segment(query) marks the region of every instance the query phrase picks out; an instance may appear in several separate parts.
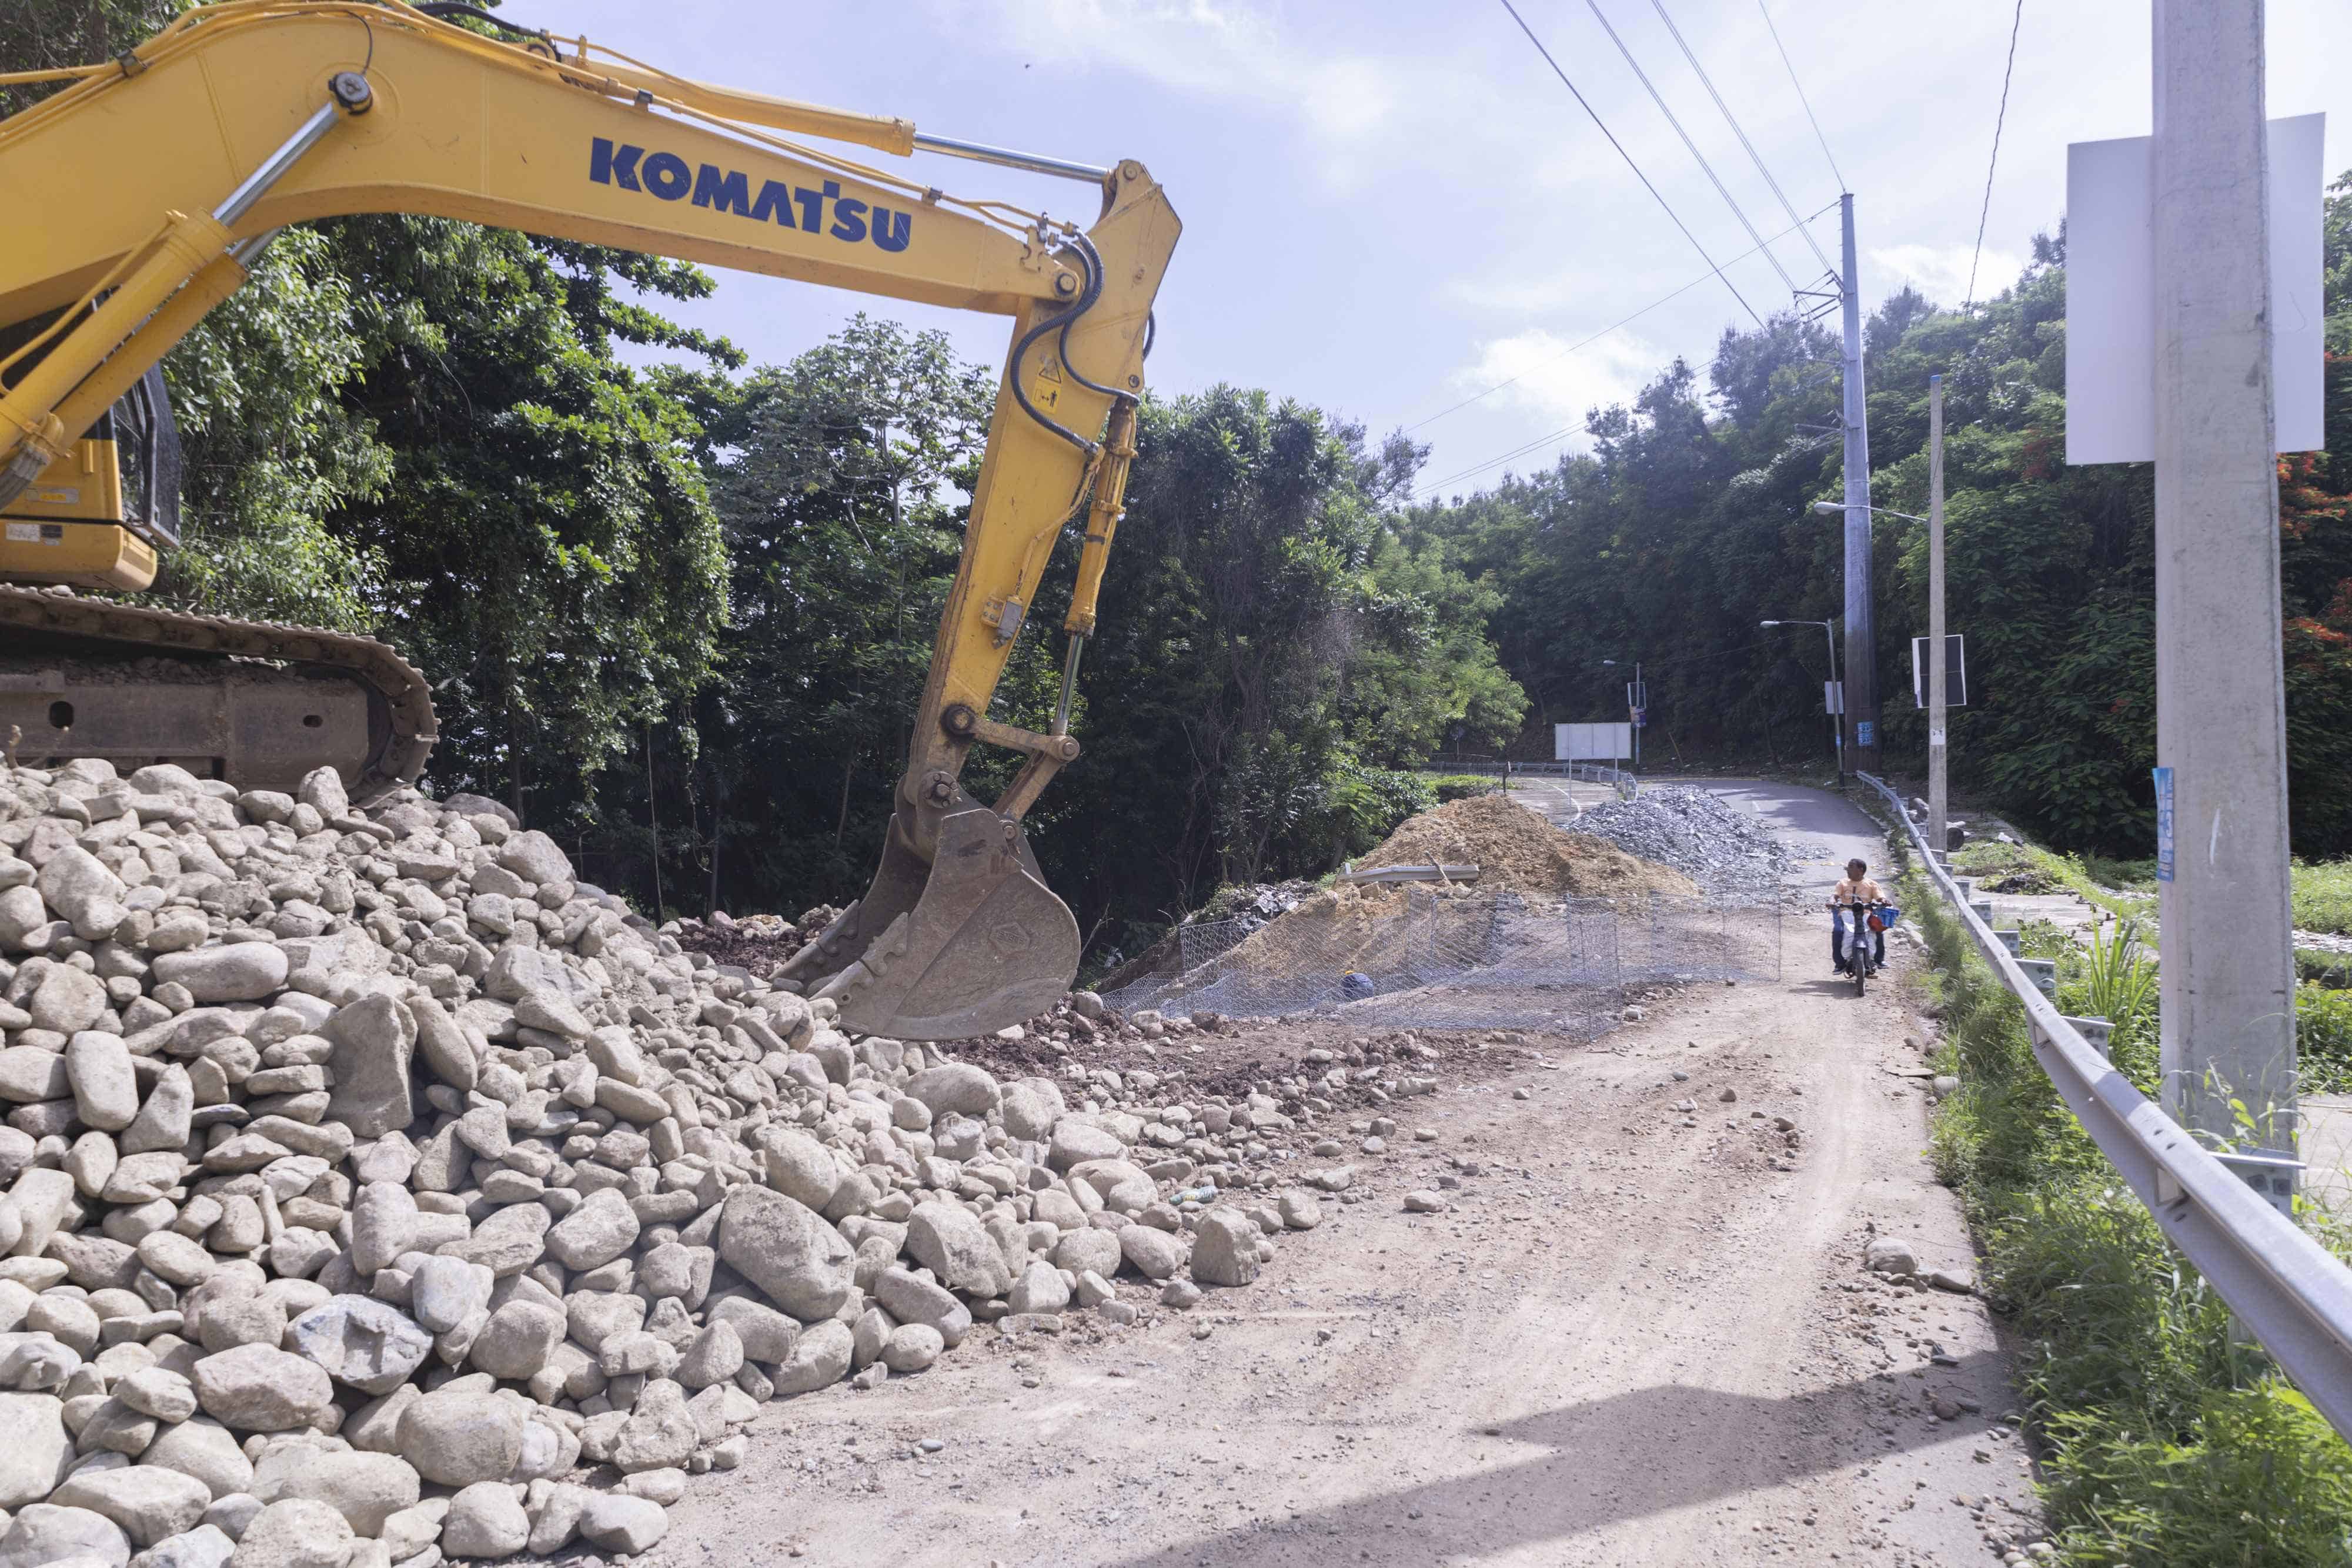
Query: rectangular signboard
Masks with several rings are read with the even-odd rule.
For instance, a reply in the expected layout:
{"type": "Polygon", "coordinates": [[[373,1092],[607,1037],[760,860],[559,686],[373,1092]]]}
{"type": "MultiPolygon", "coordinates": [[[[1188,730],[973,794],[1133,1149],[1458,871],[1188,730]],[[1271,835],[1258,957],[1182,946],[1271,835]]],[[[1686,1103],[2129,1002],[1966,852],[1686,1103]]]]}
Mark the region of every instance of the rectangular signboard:
{"type": "Polygon", "coordinates": [[[1825,714],[1834,716],[1843,716],[1842,687],[1843,684],[1839,681],[1824,681],[1825,714]]]}
{"type": "MultiPolygon", "coordinates": [[[[1957,707],[1968,706],[1963,639],[1961,634],[1947,633],[1946,641],[1947,706],[1957,707]]],[[[1928,638],[1916,637],[1911,640],[1913,685],[1915,706],[1926,708],[1927,690],[1928,638]]]]}
{"type": "MultiPolygon", "coordinates": [[[[2156,348],[2151,137],[2070,144],[2067,160],[2065,391],[2066,461],[2071,464],[2154,461],[2156,348]]],[[[2278,451],[2299,452],[2323,448],[2322,389],[2325,362],[2322,246],[2324,113],[2269,121],[2268,152],[2274,424],[2278,451]]]]}
{"type": "Polygon", "coordinates": [[[1633,726],[1628,722],[1556,725],[1556,760],[1612,762],[1632,758],[1633,749],[1633,726]]]}
{"type": "Polygon", "coordinates": [[[2171,882],[2174,878],[2175,858],[2173,770],[2168,766],[2152,768],[2156,800],[2158,841],[2157,877],[2160,882],[2171,882]]]}

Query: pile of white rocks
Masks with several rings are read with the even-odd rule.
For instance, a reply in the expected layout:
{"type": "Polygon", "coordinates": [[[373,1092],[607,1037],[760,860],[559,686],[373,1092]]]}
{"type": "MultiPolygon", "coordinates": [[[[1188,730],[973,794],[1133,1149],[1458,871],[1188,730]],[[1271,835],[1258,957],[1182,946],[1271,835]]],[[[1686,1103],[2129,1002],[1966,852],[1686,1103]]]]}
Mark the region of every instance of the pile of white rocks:
{"type": "Polygon", "coordinates": [[[413,1568],[585,1546],[621,1554],[651,1548],[691,1472],[738,1466],[762,1401],[923,1371],[982,1323],[1052,1333],[1076,1310],[1108,1324],[1255,1278],[1277,1230],[1317,1223],[1312,1197],[1276,1191],[1262,1137],[1292,1123],[1263,1094],[1196,1105],[1118,1101],[1081,1070],[1073,1108],[1049,1076],[1005,1082],[936,1049],[837,1031],[830,1005],[679,949],[490,800],[404,794],[362,812],[323,769],[294,797],[198,779],[181,768],[0,769],[0,1568],[413,1568]]]}

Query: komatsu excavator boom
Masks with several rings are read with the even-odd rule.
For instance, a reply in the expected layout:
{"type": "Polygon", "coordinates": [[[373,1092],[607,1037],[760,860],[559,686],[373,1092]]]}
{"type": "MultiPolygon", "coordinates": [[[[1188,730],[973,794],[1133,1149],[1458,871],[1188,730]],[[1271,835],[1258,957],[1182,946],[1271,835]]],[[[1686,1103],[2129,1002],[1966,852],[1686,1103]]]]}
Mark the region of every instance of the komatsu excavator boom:
{"type": "MultiPolygon", "coordinates": [[[[1012,336],[957,573],[944,610],[880,868],[868,893],[793,961],[788,977],[836,1001],[850,1028],[915,1040],[970,1037],[1044,1011],[1075,975],[1079,942],[1072,915],[1040,880],[1019,822],[1045,783],[1079,753],[1066,728],[1075,674],[1121,506],[1156,292],[1181,227],[1159,185],[1133,161],[1103,170],[924,135],[908,123],[709,86],[457,5],[337,0],[236,0],[193,10],[154,38],[0,124],[0,197],[14,216],[0,270],[0,582],[139,591],[177,539],[172,427],[156,361],[236,287],[278,228],[304,220],[374,211],[435,214],[1012,318],[1012,336]],[[992,719],[990,703],[1061,529],[1083,530],[1058,712],[1045,734],[992,719]],[[1100,213],[1085,229],[994,201],[970,201],[793,139],[805,136],[905,154],[932,151],[1084,180],[1099,191],[1100,213]],[[968,796],[961,773],[976,741],[1024,754],[1013,784],[992,804],[968,796]]],[[[391,650],[362,637],[195,616],[29,587],[0,587],[0,727],[16,724],[26,756],[103,755],[138,763],[167,759],[260,786],[329,762],[362,799],[416,778],[436,734],[422,680],[391,650]]]]}

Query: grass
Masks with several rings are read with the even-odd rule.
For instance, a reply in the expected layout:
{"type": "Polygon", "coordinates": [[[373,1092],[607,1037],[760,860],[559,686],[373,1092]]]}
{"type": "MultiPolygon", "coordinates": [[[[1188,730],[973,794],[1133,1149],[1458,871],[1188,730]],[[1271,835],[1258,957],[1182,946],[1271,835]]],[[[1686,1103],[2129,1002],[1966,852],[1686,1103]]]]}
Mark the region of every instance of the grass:
{"type": "MultiPolygon", "coordinates": [[[[1507,779],[1496,775],[1419,775],[1420,779],[1434,790],[1438,803],[1443,804],[1465,797],[1501,791],[1506,788],[1507,779]]],[[[1507,782],[1516,786],[1518,781],[1516,778],[1507,782]]]]}
{"type": "Polygon", "coordinates": [[[2294,925],[2304,930],[2352,936],[2352,860],[2321,863],[2295,862],[2292,870],[2292,897],[2294,925]]]}
{"type": "Polygon", "coordinates": [[[2027,894],[2070,892],[2091,904],[2120,918],[2151,915],[2157,903],[2152,862],[2125,862],[2066,855],[2029,844],[1982,841],[1966,845],[1950,858],[1958,873],[1974,877],[1986,891],[2027,894]]]}
{"type": "MultiPolygon", "coordinates": [[[[2115,915],[2126,916],[2154,914],[2157,895],[2155,861],[2063,854],[2030,844],[1983,841],[1968,844],[1951,857],[1955,870],[1986,883],[2011,883],[1990,890],[2016,893],[2070,892],[2115,915]]],[[[2326,862],[2294,862],[2290,872],[2293,922],[2299,930],[2352,936],[2352,860],[2326,862]]]]}
{"type": "MultiPolygon", "coordinates": [[[[1937,967],[1929,982],[1945,1031],[1937,1064],[1962,1081],[1937,1110],[1932,1151],[1939,1176],[1959,1193],[1983,1248],[1986,1293],[2016,1330],[2021,1398],[2042,1456],[2042,1485],[2060,1562],[2082,1568],[2247,1568],[2273,1564],[2352,1564],[2352,1453],[2295,1390],[2232,1333],[2229,1310],[2168,1244],[2055,1092],[2032,1056],[2021,1008],[1976,956],[1955,921],[1914,872],[1904,882],[1937,967]]],[[[2060,958],[2060,1002],[2068,1012],[2102,1011],[2116,1021],[2116,1064],[2147,1092],[2157,1080],[2157,1021],[2151,967],[2128,927],[2113,926],[2060,958]]],[[[2352,1051],[2352,993],[2326,993],[2346,1002],[2326,1023],[2352,1051]]]]}

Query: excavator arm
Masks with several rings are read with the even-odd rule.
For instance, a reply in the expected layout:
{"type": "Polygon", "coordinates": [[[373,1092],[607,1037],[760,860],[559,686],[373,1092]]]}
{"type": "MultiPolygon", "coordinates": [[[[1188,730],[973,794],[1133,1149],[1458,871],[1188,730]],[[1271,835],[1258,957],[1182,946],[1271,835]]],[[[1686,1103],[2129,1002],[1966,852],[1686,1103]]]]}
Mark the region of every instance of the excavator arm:
{"type": "MultiPolygon", "coordinates": [[[[1018,822],[1046,781],[1078,753],[1066,730],[1070,690],[1123,494],[1155,293],[1181,227],[1162,192],[1138,162],[1095,171],[920,136],[910,124],[702,84],[488,17],[520,41],[488,38],[428,14],[466,8],[333,0],[236,0],[193,11],[145,45],[0,125],[0,201],[18,218],[0,256],[0,332],[16,326],[14,352],[0,360],[0,513],[22,513],[26,491],[75,462],[75,445],[211,308],[235,291],[272,233],[291,222],[365,212],[424,213],[1012,318],[1012,336],[958,571],[943,613],[882,865],[872,889],[793,964],[791,978],[835,1000],[852,1028],[908,1038],[964,1038],[1044,1011],[1076,972],[1076,922],[1038,877],[1018,822]],[[920,146],[1088,177],[1101,207],[1086,229],[997,203],[970,201],[782,135],[824,137],[903,154],[920,146]],[[992,698],[1062,528],[1085,520],[1061,707],[1049,733],[1026,732],[988,717],[992,698]],[[973,801],[960,783],[967,751],[982,740],[1024,754],[1015,782],[992,806],[973,801]]],[[[152,543],[108,523],[57,523],[40,530],[107,582],[138,588],[152,579],[152,543]]],[[[24,558],[13,526],[0,548],[0,578],[40,576],[24,558]]]]}

